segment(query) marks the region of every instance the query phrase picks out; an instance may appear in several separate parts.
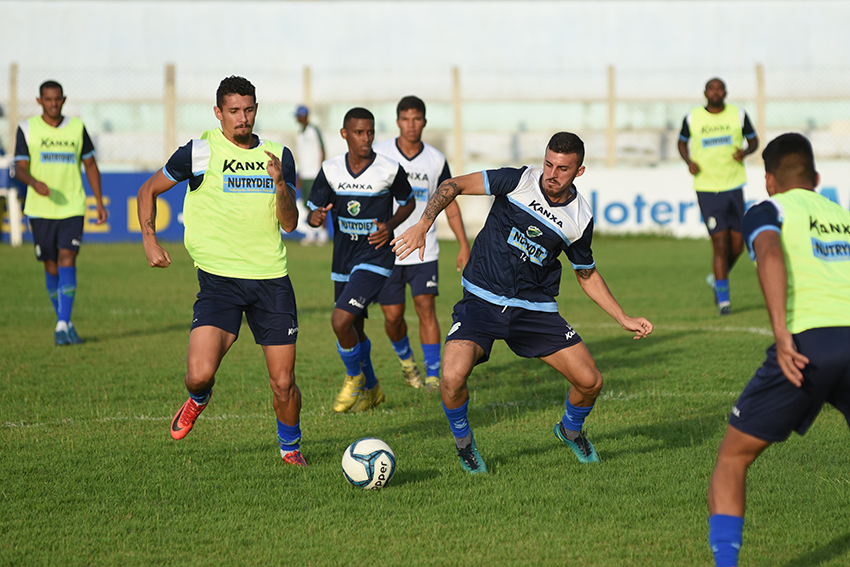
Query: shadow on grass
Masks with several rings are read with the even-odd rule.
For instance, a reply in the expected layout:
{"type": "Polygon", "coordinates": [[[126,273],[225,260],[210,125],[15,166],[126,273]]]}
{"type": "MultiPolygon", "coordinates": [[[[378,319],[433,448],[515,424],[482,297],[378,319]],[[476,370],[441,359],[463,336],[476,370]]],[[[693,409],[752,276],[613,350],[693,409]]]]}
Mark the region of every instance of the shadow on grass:
{"type": "Polygon", "coordinates": [[[811,567],[820,565],[834,558],[843,556],[850,551],[850,532],[837,537],[824,546],[820,548],[802,555],[785,564],[783,567],[811,567]]]}
{"type": "Polygon", "coordinates": [[[185,323],[177,323],[159,327],[154,327],[143,329],[131,329],[106,335],[93,335],[85,334],[83,337],[85,343],[96,343],[112,341],[126,338],[152,336],[178,331],[185,331],[187,344],[188,344],[188,337],[191,325],[188,321],[185,323]]]}

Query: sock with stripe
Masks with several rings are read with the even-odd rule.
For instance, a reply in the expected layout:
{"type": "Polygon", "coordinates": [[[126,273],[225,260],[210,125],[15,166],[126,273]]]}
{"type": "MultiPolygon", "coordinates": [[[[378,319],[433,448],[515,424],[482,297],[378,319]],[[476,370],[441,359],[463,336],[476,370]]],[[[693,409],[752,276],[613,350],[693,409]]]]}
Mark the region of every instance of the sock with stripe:
{"type": "Polygon", "coordinates": [[[709,542],[715,558],[716,567],[735,567],[738,563],[738,556],[742,541],[742,534],[744,521],[742,517],[715,514],[709,517],[709,542]]]}
{"type": "Polygon", "coordinates": [[[426,370],[426,376],[430,377],[431,376],[440,377],[441,359],[441,343],[429,344],[422,343],[423,357],[426,370]]]}
{"type": "Polygon", "coordinates": [[[566,409],[562,421],[563,426],[568,432],[570,431],[581,432],[584,422],[586,418],[592,410],[594,406],[584,407],[580,407],[572,405],[567,398],[566,405],[566,409]]]}
{"type": "Polygon", "coordinates": [[[73,307],[76,285],[76,267],[58,267],[58,320],[67,322],[71,320],[71,315],[73,307]]]}
{"type": "Polygon", "coordinates": [[[371,341],[367,338],[366,340],[360,343],[360,357],[361,369],[365,376],[364,389],[368,390],[374,388],[377,383],[377,378],[374,371],[371,360],[371,341]]]}
{"type": "Polygon", "coordinates": [[[52,275],[45,271],[45,281],[48,294],[58,319],[59,311],[59,275],[52,275]]]}
{"type": "Polygon", "coordinates": [[[358,376],[361,372],[361,345],[359,342],[353,347],[349,349],[342,348],[337,341],[338,352],[345,366],[347,375],[352,376],[358,376]]]}
{"type": "Polygon", "coordinates": [[[285,453],[300,450],[300,442],[301,438],[300,421],[294,426],[289,426],[277,419],[278,433],[278,439],[281,450],[285,453]]]}

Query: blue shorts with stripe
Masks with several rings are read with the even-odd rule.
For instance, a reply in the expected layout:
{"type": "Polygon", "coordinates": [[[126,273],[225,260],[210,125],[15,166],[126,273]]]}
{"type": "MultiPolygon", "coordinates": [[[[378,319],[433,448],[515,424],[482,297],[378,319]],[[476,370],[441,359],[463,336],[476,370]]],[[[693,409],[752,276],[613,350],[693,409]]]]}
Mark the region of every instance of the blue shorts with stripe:
{"type": "Polygon", "coordinates": [[[368,270],[357,270],[351,273],[347,282],[335,281],[335,308],[351,313],[358,317],[368,318],[368,305],[374,302],[387,280],[387,276],[368,270]]]}
{"type": "Polygon", "coordinates": [[[238,337],[244,313],[257,344],[266,346],[295,344],[298,333],[298,326],[295,294],[288,276],[266,280],[256,280],[233,278],[214,275],[198,269],[198,277],[200,288],[194,307],[192,329],[202,326],[214,326],[238,337]]]}
{"type": "Polygon", "coordinates": [[[381,305],[397,305],[405,303],[405,285],[410,284],[412,297],[423,295],[438,295],[438,260],[421,264],[405,265],[395,265],[391,274],[384,285],[377,299],[381,305]]]}
{"type": "Polygon", "coordinates": [[[802,436],[813,423],[825,402],[831,404],[843,414],[850,425],[850,326],[812,329],[796,334],[793,338],[798,351],[808,357],[810,362],[802,371],[804,377],[802,387],[798,388],[785,377],[777,361],[775,343],[766,352],[766,359],[745,388],[732,411],[729,424],[743,432],[768,442],[779,442],[785,440],[794,430],[802,436]]]}
{"type": "Polygon", "coordinates": [[[745,206],[742,187],[733,190],[717,192],[697,191],[698,204],[706,227],[710,235],[727,230],[742,232],[742,222],[745,206]]]}
{"type": "Polygon", "coordinates": [[[518,307],[496,305],[482,299],[464,289],[464,297],[454,306],[453,323],[446,337],[446,341],[462,340],[474,342],[484,350],[484,354],[475,364],[483,363],[488,360],[495,340],[503,340],[514,353],[524,358],[537,358],[547,356],[581,342],[580,335],[556,312],[548,312],[534,311],[518,307]]]}
{"type": "Polygon", "coordinates": [[[57,261],[60,248],[78,253],[83,236],[84,222],[84,216],[76,216],[63,219],[51,219],[33,218],[29,219],[31,227],[36,256],[38,261],[57,261]]]}

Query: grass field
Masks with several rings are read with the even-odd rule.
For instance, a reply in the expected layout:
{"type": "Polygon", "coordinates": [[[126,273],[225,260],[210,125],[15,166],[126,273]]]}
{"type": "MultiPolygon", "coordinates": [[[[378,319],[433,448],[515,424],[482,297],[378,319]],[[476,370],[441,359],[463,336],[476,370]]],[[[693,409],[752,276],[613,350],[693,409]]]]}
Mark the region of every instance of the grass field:
{"type": "MultiPolygon", "coordinates": [[[[584,467],[551,433],[563,411],[566,383],[542,362],[517,358],[504,344],[496,344],[490,363],[477,368],[470,380],[470,420],[491,474],[477,478],[462,472],[438,397],[405,386],[376,308],[366,326],[373,343],[373,361],[388,401],[367,414],[336,415],[329,408],[344,375],[330,324],[333,288],[329,279],[331,248],[289,247],[289,266],[299,305],[298,380],[303,396],[303,451],[311,467],[303,469],[281,465],[265,364],[247,326],[220,368],[214,399],[185,441],[173,442],[168,433],[169,420],[187,396],[183,384],[189,321],[197,284],[190,260],[179,242],[167,246],[175,262],[166,270],[148,269],[141,245],[86,245],[81,252],[74,320],[86,345],[58,348],[52,342],[53,315],[32,250],[0,247],[0,455],[0,565],[477,565],[708,566],[706,489],[729,409],[772,342],[754,268],[745,257],[732,274],[733,314],[720,320],[704,280],[709,265],[710,243],[654,237],[596,238],[593,246],[599,269],[628,314],[647,316],[656,326],[651,338],[635,342],[585,296],[567,268],[559,299],[562,314],[584,338],[605,378],[605,389],[586,425],[603,463],[584,467]],[[340,470],[341,453],[350,442],[362,436],[380,436],[395,450],[399,466],[390,487],[373,493],[349,487],[340,470]]],[[[808,435],[771,448],[752,466],[741,565],[802,567],[850,565],[848,430],[838,411],[826,409],[808,435]]],[[[450,326],[451,309],[461,292],[453,262],[456,246],[444,242],[439,318],[444,334],[450,326]]],[[[411,338],[421,362],[413,307],[408,310],[411,338]]]]}

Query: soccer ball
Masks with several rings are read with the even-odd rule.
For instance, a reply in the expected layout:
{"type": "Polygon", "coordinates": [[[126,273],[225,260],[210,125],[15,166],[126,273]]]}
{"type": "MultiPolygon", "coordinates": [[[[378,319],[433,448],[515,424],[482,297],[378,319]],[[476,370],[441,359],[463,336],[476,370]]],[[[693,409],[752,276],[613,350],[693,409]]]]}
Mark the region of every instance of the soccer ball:
{"type": "Polygon", "coordinates": [[[342,458],[342,468],[344,476],[352,485],[365,489],[381,489],[389,483],[395,471],[396,461],[393,451],[385,442],[376,438],[362,438],[351,444],[345,451],[342,458]]]}

